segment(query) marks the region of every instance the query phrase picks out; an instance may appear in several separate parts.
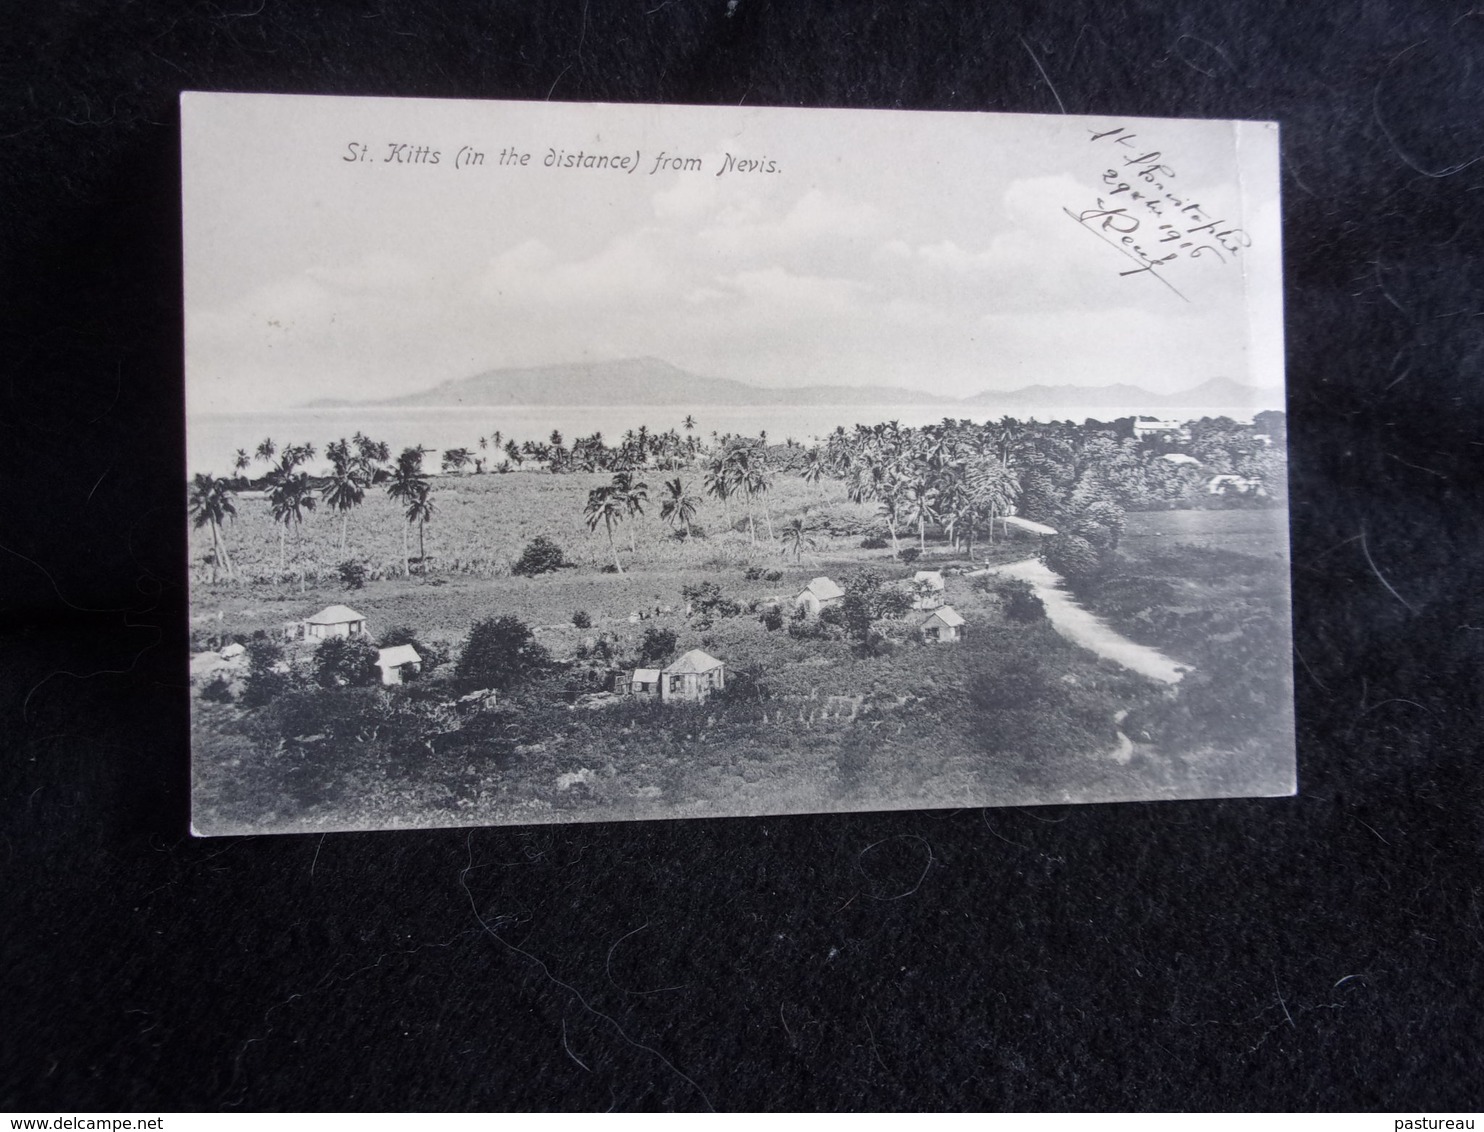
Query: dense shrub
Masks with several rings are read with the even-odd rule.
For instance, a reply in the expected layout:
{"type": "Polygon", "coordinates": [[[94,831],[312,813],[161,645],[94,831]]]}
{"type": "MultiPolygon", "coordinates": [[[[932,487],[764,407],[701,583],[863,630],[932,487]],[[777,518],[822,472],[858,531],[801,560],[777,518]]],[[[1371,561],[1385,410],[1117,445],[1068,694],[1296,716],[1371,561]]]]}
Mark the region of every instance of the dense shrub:
{"type": "Polygon", "coordinates": [[[524,549],[520,557],[511,569],[512,575],[532,577],[545,573],[557,571],[566,564],[564,553],[559,546],[546,536],[537,536],[524,549]]]}
{"type": "Polygon", "coordinates": [[[455,670],[455,681],[463,689],[493,688],[506,690],[550,667],[551,659],[546,649],[535,641],[531,628],[514,615],[479,620],[472,628],[455,670]]]}
{"type": "Polygon", "coordinates": [[[337,568],[337,573],[344,588],[348,590],[359,590],[363,588],[367,579],[367,569],[364,564],[354,560],[347,560],[340,563],[337,568]]]}
{"type": "Polygon", "coordinates": [[[921,556],[921,549],[914,547],[908,547],[898,551],[898,557],[903,561],[910,564],[916,561],[921,556]]]}
{"type": "Polygon", "coordinates": [[[640,666],[658,665],[667,660],[676,650],[678,639],[675,630],[650,627],[646,630],[640,643],[640,666]]]}
{"type": "Polygon", "coordinates": [[[887,546],[887,540],[883,538],[873,536],[863,539],[859,545],[861,549],[874,550],[884,550],[887,546]]]}
{"type": "Polygon", "coordinates": [[[781,581],[783,577],[783,572],[778,570],[770,570],[763,574],[763,580],[771,583],[781,581]]]}
{"type": "Polygon", "coordinates": [[[868,568],[860,568],[846,577],[843,588],[845,595],[840,607],[843,621],[848,635],[853,639],[863,642],[868,640],[876,611],[881,581],[880,575],[868,568]]]}
{"type": "Polygon", "coordinates": [[[1003,609],[1005,618],[1011,622],[1030,623],[1044,620],[1046,616],[1045,606],[1030,583],[1018,578],[1002,578],[997,580],[996,588],[1004,604],[1003,609]]]}
{"type": "Polygon", "coordinates": [[[764,574],[763,567],[754,565],[747,567],[744,571],[744,579],[750,581],[757,581],[762,579],[764,574]]]}
{"type": "Polygon", "coordinates": [[[1047,567],[1059,574],[1071,584],[1092,579],[1098,574],[1102,566],[1102,557],[1092,544],[1078,535],[1059,534],[1046,540],[1040,556],[1047,567]]]}
{"type": "Polygon", "coordinates": [[[697,619],[697,623],[703,627],[710,624],[713,618],[735,616],[742,612],[740,603],[726,597],[715,582],[706,581],[699,583],[682,586],[682,595],[688,605],[690,615],[697,619]]]}
{"type": "Polygon", "coordinates": [[[571,620],[574,627],[580,629],[587,629],[592,627],[592,621],[590,616],[586,611],[578,610],[573,613],[571,620]]]}
{"type": "Polygon", "coordinates": [[[1125,512],[1115,504],[1107,501],[1097,501],[1090,504],[1071,521],[1069,533],[1082,537],[1100,552],[1107,553],[1116,550],[1126,525],[1125,512]]]}
{"type": "Polygon", "coordinates": [[[322,642],[316,650],[313,662],[314,681],[322,688],[355,687],[370,685],[379,681],[380,672],[376,665],[378,649],[363,637],[334,637],[322,642]]]}
{"type": "Polygon", "coordinates": [[[910,591],[893,587],[882,587],[875,596],[874,613],[876,617],[900,617],[909,611],[912,607],[914,596],[910,591]]]}
{"type": "Polygon", "coordinates": [[[218,703],[231,703],[233,699],[230,682],[225,675],[218,673],[201,689],[200,698],[209,702],[218,703]]]}
{"type": "Polygon", "coordinates": [[[265,636],[255,637],[246,646],[248,665],[241,701],[246,706],[255,708],[266,705],[289,688],[290,682],[287,674],[278,669],[284,659],[283,648],[265,636]]]}
{"type": "Polygon", "coordinates": [[[736,704],[765,702],[771,698],[771,691],[766,681],[764,671],[760,665],[752,664],[729,669],[724,687],[713,694],[712,699],[723,704],[732,703],[736,704]]]}
{"type": "Polygon", "coordinates": [[[781,608],[774,604],[764,609],[759,618],[760,622],[767,631],[776,631],[784,625],[784,616],[781,608]]]}

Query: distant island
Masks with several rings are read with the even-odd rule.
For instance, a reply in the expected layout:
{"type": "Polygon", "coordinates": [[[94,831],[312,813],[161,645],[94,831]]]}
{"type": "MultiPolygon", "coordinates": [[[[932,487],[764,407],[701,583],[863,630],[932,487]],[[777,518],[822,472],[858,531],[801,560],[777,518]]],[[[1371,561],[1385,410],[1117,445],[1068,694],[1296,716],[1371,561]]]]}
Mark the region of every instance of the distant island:
{"type": "Polygon", "coordinates": [[[1021,406],[1043,406],[1064,402],[1083,412],[1093,409],[1126,412],[1172,406],[1188,411],[1226,409],[1236,405],[1283,404],[1282,390],[1248,386],[1220,376],[1179,392],[1161,395],[1126,383],[1102,386],[1034,385],[1006,391],[988,390],[962,400],[898,387],[809,385],[791,389],[764,388],[735,380],[694,374],[658,358],[643,358],[494,369],[395,398],[363,401],[321,399],[307,403],[304,408],[403,407],[431,408],[450,407],[490,408],[588,405],[621,406],[739,406],[860,404],[933,405],[962,410],[988,407],[1007,412],[1021,406]]]}

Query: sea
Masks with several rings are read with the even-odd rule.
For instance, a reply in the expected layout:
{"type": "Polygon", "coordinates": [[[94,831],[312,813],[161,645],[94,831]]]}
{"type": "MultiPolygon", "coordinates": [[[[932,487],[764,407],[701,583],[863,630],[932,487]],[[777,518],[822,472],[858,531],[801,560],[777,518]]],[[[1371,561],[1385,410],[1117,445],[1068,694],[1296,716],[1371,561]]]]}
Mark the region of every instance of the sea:
{"type": "MultiPolygon", "coordinates": [[[[661,433],[673,428],[685,436],[686,408],[659,406],[539,406],[531,407],[343,407],[189,415],[187,422],[187,474],[231,475],[234,454],[240,447],[250,454],[267,437],[280,448],[286,443],[314,443],[318,457],[308,465],[311,471],[323,470],[323,449],[328,442],[360,432],[387,443],[393,452],[419,445],[437,452],[465,446],[481,457],[478,441],[499,431],[503,439],[547,441],[553,429],[562,433],[565,442],[600,431],[611,445],[628,430],[644,426],[661,433]]],[[[766,435],[774,444],[790,438],[806,445],[842,426],[871,425],[892,420],[913,428],[940,421],[946,416],[980,422],[997,420],[1008,413],[1022,420],[1107,420],[1138,413],[1179,420],[1220,415],[1248,421],[1262,406],[1190,409],[1161,405],[1157,408],[1085,409],[1062,401],[1033,411],[1022,405],[999,412],[949,405],[860,403],[845,405],[702,406],[691,410],[697,436],[708,443],[712,434],[766,435]]],[[[429,470],[437,471],[438,460],[428,459],[429,470]]]]}

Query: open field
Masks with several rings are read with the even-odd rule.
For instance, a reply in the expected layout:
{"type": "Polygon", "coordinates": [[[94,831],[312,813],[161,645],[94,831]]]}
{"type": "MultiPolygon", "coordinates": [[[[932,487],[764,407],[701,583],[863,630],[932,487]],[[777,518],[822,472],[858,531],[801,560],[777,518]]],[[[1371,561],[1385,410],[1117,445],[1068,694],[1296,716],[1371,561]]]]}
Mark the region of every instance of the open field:
{"type": "MultiPolygon", "coordinates": [[[[812,485],[791,474],[779,473],[763,507],[761,500],[753,507],[757,549],[745,532],[746,509],[735,499],[726,507],[704,496],[700,471],[640,473],[651,497],[644,514],[621,524],[613,535],[622,566],[707,569],[721,562],[781,560],[781,551],[766,544],[768,515],[776,533],[787,519],[802,517],[827,547],[858,544],[863,530],[886,532],[873,505],[851,504],[835,480],[812,485]],[[701,502],[692,526],[700,537],[683,540],[658,516],[664,481],[678,476],[701,502]],[[829,538],[823,527],[852,532],[854,537],[829,538]]],[[[550,473],[531,471],[500,474],[433,477],[434,517],[424,531],[425,546],[436,574],[506,575],[528,541],[542,534],[556,541],[575,565],[594,571],[614,562],[604,528],[590,532],[582,514],[589,491],[612,480],[607,473],[550,473]]],[[[335,565],[349,558],[366,563],[373,578],[402,573],[404,527],[413,557],[418,554],[418,529],[404,522],[399,505],[376,487],[346,519],[321,503],[284,537],[285,580],[333,576],[335,565]],[[346,529],[345,550],[340,550],[342,521],[346,529]]],[[[237,514],[224,531],[230,555],[246,579],[264,582],[278,580],[281,525],[273,522],[266,500],[254,492],[236,496],[237,514]]],[[[192,576],[198,582],[210,579],[210,533],[200,528],[191,532],[192,576]]]]}
{"type": "MultiPolygon", "coordinates": [[[[771,596],[792,596],[809,578],[871,564],[911,574],[888,550],[862,550],[863,533],[885,532],[873,506],[848,502],[840,485],[830,480],[814,486],[780,474],[769,504],[776,533],[787,519],[802,517],[813,541],[798,557],[768,538],[762,515],[755,519],[756,543],[745,530],[745,512],[733,503],[729,516],[741,530],[726,527],[727,511],[710,499],[702,504],[695,525],[707,535],[683,540],[656,516],[658,505],[614,534],[625,573],[602,572],[613,561],[605,533],[588,531],[581,514],[588,491],[609,479],[602,474],[515,474],[438,478],[435,497],[440,509],[428,532],[428,551],[439,558],[428,575],[401,576],[401,515],[383,493],[373,494],[352,516],[347,555],[339,554],[339,519],[318,509],[289,540],[291,562],[308,568],[275,581],[279,530],[261,499],[243,498],[227,534],[231,554],[253,585],[209,582],[209,567],[197,566],[192,591],[192,628],[205,637],[271,631],[337,601],[350,604],[367,616],[373,634],[400,625],[414,626],[426,637],[454,643],[477,618],[510,613],[554,636],[549,646],[558,653],[594,631],[624,631],[633,616],[683,607],[682,586],[710,578],[742,603],[771,596]],[[558,543],[572,566],[533,578],[512,576],[508,569],[529,541],[543,535],[558,543]],[[379,568],[363,590],[347,593],[333,570],[344,557],[359,557],[379,568]],[[594,627],[587,634],[571,629],[571,617],[578,609],[591,615],[594,627]],[[745,579],[748,566],[782,574],[775,582],[745,579]]],[[[1033,553],[1032,542],[1002,539],[975,545],[976,565],[1033,553]]],[[[966,555],[933,538],[921,566],[969,563],[966,555]]],[[[210,550],[209,535],[192,531],[193,561],[210,550]]],[[[650,477],[651,495],[657,495],[659,473],[650,477]]],[[[918,545],[903,534],[902,546],[918,545]]]]}

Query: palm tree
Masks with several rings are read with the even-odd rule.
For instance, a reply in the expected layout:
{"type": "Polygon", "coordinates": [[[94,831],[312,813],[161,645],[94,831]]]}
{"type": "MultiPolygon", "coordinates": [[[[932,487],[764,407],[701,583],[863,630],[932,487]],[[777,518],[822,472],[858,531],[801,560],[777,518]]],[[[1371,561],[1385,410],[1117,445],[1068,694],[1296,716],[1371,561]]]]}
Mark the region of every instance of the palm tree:
{"type": "Polygon", "coordinates": [[[424,537],[425,524],[431,521],[437,509],[431,497],[431,485],[425,480],[419,493],[409,500],[404,513],[409,523],[415,520],[418,524],[418,541],[420,564],[425,575],[427,570],[424,537]]]}
{"type": "Polygon", "coordinates": [[[804,463],[800,473],[801,478],[807,483],[818,486],[825,473],[826,467],[825,459],[819,448],[815,447],[808,450],[804,456],[804,463]]]}
{"type": "MultiPolygon", "coordinates": [[[[998,459],[981,457],[970,461],[966,469],[966,485],[973,512],[987,515],[990,541],[993,542],[993,523],[997,514],[1008,514],[1020,493],[1020,484],[1016,474],[998,459]]],[[[971,522],[969,552],[972,559],[972,526],[971,522]]]]}
{"type": "Polygon", "coordinates": [[[236,508],[226,479],[198,473],[194,476],[191,484],[188,505],[194,528],[209,526],[213,543],[212,582],[217,581],[218,567],[224,568],[229,579],[234,576],[235,570],[226,550],[222,528],[226,519],[236,515],[236,508]]]}
{"type": "Polygon", "coordinates": [[[935,493],[934,486],[928,478],[925,470],[918,470],[906,487],[906,502],[911,511],[916,517],[919,530],[919,548],[921,553],[926,553],[925,528],[928,520],[937,521],[938,515],[935,506],[935,493]]]}
{"type": "Polygon", "coordinates": [[[272,518],[283,527],[280,531],[280,575],[285,571],[285,539],[289,527],[301,527],[305,512],[315,510],[316,502],[308,474],[297,469],[306,446],[285,446],[279,462],[265,477],[269,487],[268,501],[272,518]]]}
{"type": "Polygon", "coordinates": [[[725,524],[730,531],[729,499],[732,493],[732,483],[730,470],[725,454],[718,452],[709,459],[704,479],[704,489],[707,495],[720,500],[723,504],[725,524]]]}
{"type": "Polygon", "coordinates": [[[407,525],[416,519],[419,523],[419,540],[420,558],[425,556],[422,552],[422,526],[432,515],[431,488],[428,478],[422,468],[422,459],[426,450],[419,447],[404,449],[399,456],[387,482],[387,492],[390,498],[403,504],[407,523],[403,526],[404,575],[410,577],[410,555],[407,539],[407,525]]]}
{"type": "Polygon", "coordinates": [[[616,570],[620,575],[623,571],[613,538],[613,528],[615,524],[622,524],[627,512],[623,499],[615,494],[612,485],[595,488],[590,491],[584,513],[589,530],[594,531],[601,522],[606,528],[616,570]]]}
{"type": "Polygon", "coordinates": [[[353,454],[350,446],[343,438],[326,446],[326,454],[332,465],[331,477],[321,488],[321,496],[328,505],[340,513],[342,520],[340,551],[345,552],[349,513],[363,502],[370,477],[359,456],[353,454]]]}
{"type": "Polygon", "coordinates": [[[691,524],[698,507],[698,500],[687,491],[679,476],[665,483],[660,517],[674,527],[677,523],[684,524],[687,537],[691,536],[691,524]]]}
{"type": "Polygon", "coordinates": [[[812,549],[816,545],[815,540],[806,535],[803,519],[796,517],[783,527],[781,537],[785,552],[792,546],[796,563],[800,560],[802,550],[806,545],[812,549]]]}
{"type": "Polygon", "coordinates": [[[255,454],[257,458],[267,462],[271,461],[275,455],[277,450],[274,442],[270,436],[261,441],[255,450],[255,454]]]}
{"type": "Polygon", "coordinates": [[[745,472],[744,488],[749,498],[757,497],[761,498],[770,542],[774,539],[770,509],[767,503],[767,495],[771,488],[773,480],[771,470],[767,467],[765,451],[760,447],[748,462],[745,472]]]}
{"type": "Polygon", "coordinates": [[[245,449],[240,448],[236,450],[233,464],[234,472],[239,479],[243,477],[243,474],[251,464],[251,458],[245,449]]]}
{"type": "Polygon", "coordinates": [[[372,483],[380,469],[379,465],[384,464],[390,460],[390,449],[386,442],[373,440],[358,431],[351,439],[356,448],[358,463],[367,483],[372,483]]]}
{"type": "MultiPolygon", "coordinates": [[[[648,501],[647,483],[635,482],[630,472],[619,472],[614,475],[610,490],[614,497],[622,502],[627,518],[635,518],[644,514],[644,506],[648,501]]],[[[635,527],[631,525],[631,553],[638,554],[635,539],[635,527]]]]}
{"type": "Polygon", "coordinates": [[[445,472],[453,472],[459,474],[467,467],[473,458],[472,454],[469,449],[462,447],[446,450],[442,453],[442,467],[445,472]]]}

